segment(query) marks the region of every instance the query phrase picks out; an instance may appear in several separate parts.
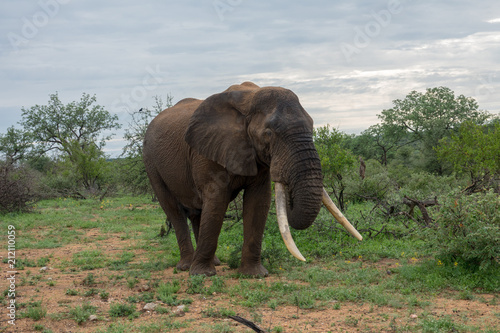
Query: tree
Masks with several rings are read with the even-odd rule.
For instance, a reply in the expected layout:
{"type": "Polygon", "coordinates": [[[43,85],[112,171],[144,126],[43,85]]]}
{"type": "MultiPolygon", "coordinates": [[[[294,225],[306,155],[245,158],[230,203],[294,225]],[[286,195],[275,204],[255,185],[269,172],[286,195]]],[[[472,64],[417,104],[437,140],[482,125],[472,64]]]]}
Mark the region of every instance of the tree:
{"type": "Polygon", "coordinates": [[[0,134],[0,151],[4,156],[7,163],[14,163],[25,158],[29,151],[32,146],[32,136],[27,132],[15,128],[12,126],[7,129],[7,134],[0,134]]]}
{"type": "Polygon", "coordinates": [[[353,167],[356,161],[355,156],[348,150],[342,147],[342,141],[345,139],[346,135],[328,125],[315,129],[313,136],[316,148],[318,152],[321,162],[322,170],[324,177],[324,181],[332,190],[338,202],[340,209],[345,210],[344,199],[344,191],[346,187],[344,182],[342,174],[346,172],[349,168],[353,167]]]}
{"type": "Polygon", "coordinates": [[[479,110],[477,102],[472,98],[461,95],[456,97],[453,91],[446,87],[428,88],[425,93],[413,91],[402,100],[398,99],[393,101],[394,107],[390,109],[383,110],[379,117],[382,121],[382,125],[395,126],[400,128],[410,133],[417,140],[422,142],[426,151],[429,156],[429,167],[436,169],[430,171],[435,171],[442,172],[441,166],[432,166],[436,159],[435,153],[432,147],[436,147],[441,139],[448,136],[459,128],[460,124],[466,121],[471,121],[478,124],[483,124],[490,116],[487,112],[479,110]]]}
{"type": "Polygon", "coordinates": [[[130,113],[132,119],[128,127],[125,131],[124,138],[127,142],[121,155],[124,159],[122,167],[126,169],[125,176],[128,187],[133,191],[137,193],[152,193],[143,162],[142,153],[144,136],[149,125],[153,118],[166,108],[171,107],[173,98],[171,95],[167,95],[165,101],[159,96],[154,96],[154,104],[151,109],[143,107],[137,111],[130,113]]]}
{"type": "Polygon", "coordinates": [[[63,159],[67,161],[78,175],[77,179],[86,190],[98,190],[100,186],[99,181],[103,176],[104,154],[102,150],[107,140],[111,139],[113,134],[103,134],[103,132],[119,128],[118,117],[111,114],[100,105],[95,105],[96,97],[84,93],[78,102],[74,101],[66,105],[60,101],[57,93],[50,95],[48,105],[35,105],[28,109],[23,108],[21,124],[26,132],[32,133],[35,151],[40,155],[53,150],[58,151],[63,159]]]}
{"type": "Polygon", "coordinates": [[[375,157],[382,165],[387,166],[388,158],[389,153],[393,152],[405,145],[412,142],[409,140],[405,140],[407,133],[401,127],[392,125],[382,124],[378,124],[371,126],[360,134],[362,135],[365,149],[370,149],[373,155],[374,150],[379,153],[375,157]]]}
{"type": "Polygon", "coordinates": [[[124,139],[128,141],[123,150],[122,156],[133,157],[140,156],[142,159],[142,150],[144,137],[148,126],[154,117],[167,108],[171,107],[173,98],[171,95],[167,95],[165,102],[159,95],[154,97],[155,102],[152,109],[146,108],[142,108],[137,111],[130,113],[132,120],[129,124],[129,128],[125,130],[124,139]]]}
{"type": "Polygon", "coordinates": [[[31,140],[29,134],[13,127],[9,127],[6,134],[0,134],[0,152],[5,159],[0,160],[0,213],[27,210],[31,202],[35,202],[38,197],[38,179],[35,172],[34,172],[21,162],[28,153],[31,146],[31,140]]]}
{"type": "Polygon", "coordinates": [[[446,138],[441,140],[439,145],[436,149],[437,155],[440,160],[445,161],[452,164],[455,172],[469,175],[471,183],[465,190],[468,193],[473,193],[491,185],[498,191],[498,182],[500,175],[500,123],[496,122],[490,127],[478,125],[469,121],[462,124],[457,134],[453,134],[450,138],[446,138]]]}

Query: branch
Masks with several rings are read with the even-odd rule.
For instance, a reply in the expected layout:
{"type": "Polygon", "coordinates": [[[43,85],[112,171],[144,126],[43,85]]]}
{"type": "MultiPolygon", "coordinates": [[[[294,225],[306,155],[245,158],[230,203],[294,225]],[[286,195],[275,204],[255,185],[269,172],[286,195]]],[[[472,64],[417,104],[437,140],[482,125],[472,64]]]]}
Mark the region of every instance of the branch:
{"type": "Polygon", "coordinates": [[[414,205],[418,206],[422,214],[424,220],[426,224],[426,226],[430,226],[430,223],[431,225],[433,221],[432,219],[429,215],[426,209],[426,207],[434,206],[435,205],[440,205],[437,201],[437,197],[433,198],[435,199],[421,201],[414,199],[408,198],[410,197],[405,196],[403,200],[403,203],[411,207],[411,212],[413,212],[414,205]]]}
{"type": "Polygon", "coordinates": [[[252,322],[249,321],[241,317],[237,316],[230,316],[228,317],[250,328],[254,331],[258,333],[265,333],[267,332],[263,330],[258,326],[252,322]]]}

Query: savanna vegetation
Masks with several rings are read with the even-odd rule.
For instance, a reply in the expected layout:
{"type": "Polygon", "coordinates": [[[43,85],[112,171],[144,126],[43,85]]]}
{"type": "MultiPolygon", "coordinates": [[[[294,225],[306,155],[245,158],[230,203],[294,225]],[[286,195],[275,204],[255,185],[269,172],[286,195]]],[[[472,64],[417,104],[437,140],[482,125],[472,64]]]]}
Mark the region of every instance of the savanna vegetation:
{"type": "MultiPolygon", "coordinates": [[[[311,228],[293,233],[295,242],[309,262],[297,262],[286,250],[278,230],[274,207],[269,215],[263,243],[263,262],[272,275],[264,279],[250,279],[236,274],[243,239],[240,197],[230,204],[219,242],[217,254],[223,263],[215,277],[207,278],[174,271],[179,253],[174,233],[165,225],[165,217],[151,191],[142,162],[142,139],[147,125],[155,115],[172,103],[172,97],[155,98],[153,105],[131,113],[131,121],[125,130],[126,145],[120,158],[109,159],[102,150],[119,125],[118,118],[97,104],[96,97],[84,93],[80,101],[62,104],[57,93],[50,96],[48,104],[23,109],[19,128],[12,127],[0,136],[0,222],[6,236],[8,226],[14,226],[16,233],[16,326],[27,331],[54,332],[156,332],[177,331],[242,332],[251,330],[226,318],[237,315],[255,323],[268,332],[381,332],[497,332],[500,319],[500,196],[500,120],[498,116],[480,109],[475,100],[455,93],[446,87],[437,87],[393,101],[393,107],[379,113],[380,122],[357,135],[347,134],[329,126],[315,128],[314,139],[321,159],[325,186],[338,206],[365,238],[360,243],[348,234],[323,210],[311,228]],[[153,307],[149,310],[142,310],[147,303],[153,307]]],[[[7,287],[1,287],[0,301],[4,308],[11,301],[7,287]]],[[[13,330],[2,317],[0,332],[13,330]]],[[[1,266],[6,268],[9,262],[5,255],[1,266]]]]}

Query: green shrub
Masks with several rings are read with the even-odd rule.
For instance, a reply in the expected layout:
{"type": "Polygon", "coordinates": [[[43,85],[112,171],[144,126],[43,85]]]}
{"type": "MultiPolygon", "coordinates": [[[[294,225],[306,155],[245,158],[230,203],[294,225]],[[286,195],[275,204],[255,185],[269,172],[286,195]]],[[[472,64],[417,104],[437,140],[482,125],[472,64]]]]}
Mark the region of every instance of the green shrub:
{"type": "Polygon", "coordinates": [[[46,315],[47,314],[47,310],[43,307],[42,308],[41,302],[35,302],[28,307],[25,312],[21,313],[20,318],[28,318],[32,319],[36,321],[43,319],[46,315]]]}
{"type": "Polygon", "coordinates": [[[99,295],[102,300],[107,301],[109,297],[110,294],[108,293],[110,292],[102,291],[99,295]]]}
{"type": "Polygon", "coordinates": [[[178,280],[173,280],[170,284],[170,282],[160,284],[157,289],[157,299],[169,305],[177,305],[178,303],[177,299],[177,295],[174,295],[179,291],[180,287],[180,284],[178,280]]]}
{"type": "Polygon", "coordinates": [[[392,179],[388,169],[375,160],[366,160],[366,169],[365,178],[361,179],[357,171],[353,169],[345,178],[346,178],[347,187],[345,191],[346,199],[355,202],[361,202],[364,200],[359,196],[374,198],[382,200],[389,194],[397,190],[398,184],[392,179]]]}
{"type": "Polygon", "coordinates": [[[133,318],[138,316],[138,314],[136,311],[136,306],[133,304],[128,304],[112,303],[110,307],[109,313],[111,317],[129,317],[133,318]]]}
{"type": "Polygon", "coordinates": [[[83,279],[82,284],[85,286],[92,286],[96,284],[97,283],[95,278],[93,274],[91,273],[90,273],[83,279]]]}
{"type": "Polygon", "coordinates": [[[203,275],[194,275],[189,277],[188,284],[188,288],[186,292],[186,293],[191,294],[202,294],[205,288],[204,286],[205,276],[203,275]]]}
{"type": "Polygon", "coordinates": [[[87,303],[81,306],[77,306],[74,308],[70,310],[70,316],[80,325],[89,319],[90,315],[95,314],[98,308],[89,304],[91,303],[87,303]]]}
{"type": "Polygon", "coordinates": [[[440,258],[445,263],[455,264],[462,263],[474,270],[479,269],[483,270],[493,266],[497,266],[500,255],[500,196],[491,191],[486,193],[479,193],[468,196],[455,193],[448,196],[443,202],[436,219],[436,232],[433,237],[434,245],[440,249],[440,258]]]}
{"type": "Polygon", "coordinates": [[[70,296],[74,296],[78,295],[78,291],[73,289],[67,289],[65,293],[65,294],[70,296]]]}
{"type": "Polygon", "coordinates": [[[460,325],[454,323],[452,319],[448,316],[446,317],[437,319],[432,317],[430,318],[425,318],[421,324],[422,332],[426,333],[445,332],[457,332],[461,331],[460,325]]]}
{"type": "Polygon", "coordinates": [[[454,176],[439,176],[427,172],[421,171],[422,172],[417,172],[406,175],[406,179],[401,179],[399,183],[401,187],[399,195],[402,197],[405,196],[419,200],[423,200],[430,199],[437,196],[450,193],[456,183],[454,176]]]}

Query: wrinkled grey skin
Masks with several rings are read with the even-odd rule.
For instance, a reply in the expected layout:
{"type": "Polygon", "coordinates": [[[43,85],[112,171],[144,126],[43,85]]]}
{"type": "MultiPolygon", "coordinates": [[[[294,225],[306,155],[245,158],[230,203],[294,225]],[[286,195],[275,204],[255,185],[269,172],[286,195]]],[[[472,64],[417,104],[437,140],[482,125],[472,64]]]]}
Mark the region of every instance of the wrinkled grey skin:
{"type": "Polygon", "coordinates": [[[160,113],[150,124],[145,135],[143,154],[145,166],[152,185],[162,207],[175,230],[181,257],[176,267],[180,270],[190,270],[190,274],[215,275],[215,265],[219,263],[215,255],[219,235],[228,204],[244,189],[243,217],[244,235],[240,272],[245,275],[266,276],[269,272],[261,265],[261,247],[263,234],[271,199],[271,181],[284,183],[287,187],[289,225],[296,229],[305,229],[313,223],[321,207],[322,191],[322,177],[320,161],[312,139],[313,121],[300,104],[297,96],[289,90],[277,87],[259,87],[249,81],[239,85],[232,86],[225,91],[211,96],[205,100],[185,99],[160,113]],[[195,252],[191,241],[187,217],[191,220],[197,245],[195,252]]]}

